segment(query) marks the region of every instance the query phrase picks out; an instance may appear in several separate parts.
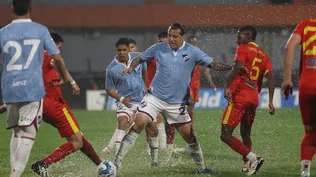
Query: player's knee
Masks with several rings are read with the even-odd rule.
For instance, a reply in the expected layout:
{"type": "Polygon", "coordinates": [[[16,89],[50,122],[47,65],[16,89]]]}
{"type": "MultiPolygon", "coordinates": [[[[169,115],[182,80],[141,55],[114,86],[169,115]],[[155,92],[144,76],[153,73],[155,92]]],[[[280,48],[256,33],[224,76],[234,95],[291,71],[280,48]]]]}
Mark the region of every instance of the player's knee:
{"type": "Polygon", "coordinates": [[[134,125],[133,128],[139,130],[143,130],[147,125],[150,121],[147,115],[141,114],[137,114],[137,115],[134,122],[136,123],[134,125]]]}
{"type": "Polygon", "coordinates": [[[220,138],[223,142],[228,143],[232,136],[233,135],[231,135],[227,133],[222,133],[220,136],[220,138]]]}
{"type": "Polygon", "coordinates": [[[122,116],[118,118],[118,129],[123,130],[124,130],[128,129],[131,124],[129,124],[128,117],[124,116],[122,116]]]}
{"type": "Polygon", "coordinates": [[[158,129],[156,123],[150,123],[147,125],[148,129],[147,127],[148,133],[148,135],[152,137],[157,137],[158,135],[158,129]]]}
{"type": "Polygon", "coordinates": [[[25,127],[20,127],[19,130],[21,131],[17,131],[16,134],[20,137],[26,137],[30,139],[35,139],[36,133],[37,132],[35,127],[33,126],[29,126],[25,127]]]}
{"type": "Polygon", "coordinates": [[[83,146],[83,140],[82,140],[83,138],[80,132],[77,133],[67,138],[68,142],[72,143],[74,147],[75,150],[78,150],[82,148],[83,146]]]}

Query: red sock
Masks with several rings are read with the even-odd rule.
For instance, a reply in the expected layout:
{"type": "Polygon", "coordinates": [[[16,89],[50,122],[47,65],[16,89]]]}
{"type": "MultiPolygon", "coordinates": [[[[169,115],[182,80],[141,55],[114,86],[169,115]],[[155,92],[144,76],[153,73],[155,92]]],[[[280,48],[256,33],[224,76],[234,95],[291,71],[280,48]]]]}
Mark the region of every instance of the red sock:
{"type": "Polygon", "coordinates": [[[83,137],[82,139],[83,141],[83,146],[80,150],[88,157],[97,165],[99,165],[102,161],[96,153],[94,149],[90,143],[83,137]]]}
{"type": "MultiPolygon", "coordinates": [[[[252,148],[252,144],[244,144],[243,142],[244,146],[246,146],[251,152],[252,148]]],[[[243,161],[246,162],[249,160],[245,157],[247,156],[243,156],[243,161]]]]}
{"type": "Polygon", "coordinates": [[[247,156],[249,154],[250,150],[250,149],[245,146],[240,140],[234,137],[233,137],[229,143],[228,145],[234,150],[243,156],[247,156]]]}
{"type": "Polygon", "coordinates": [[[315,134],[313,134],[313,133],[309,131],[305,131],[305,134],[301,142],[300,151],[301,156],[301,160],[310,160],[310,161],[312,160],[316,150],[315,146],[313,146],[313,136],[315,136],[315,134]]]}
{"type": "Polygon", "coordinates": [[[170,125],[171,124],[166,124],[166,130],[167,140],[167,144],[173,144],[174,142],[175,134],[175,130],[174,126],[170,125]]]}
{"type": "Polygon", "coordinates": [[[63,144],[57,148],[49,155],[42,160],[47,166],[47,167],[52,164],[57,162],[63,159],[67,156],[75,151],[75,149],[72,143],[68,142],[63,144]]]}

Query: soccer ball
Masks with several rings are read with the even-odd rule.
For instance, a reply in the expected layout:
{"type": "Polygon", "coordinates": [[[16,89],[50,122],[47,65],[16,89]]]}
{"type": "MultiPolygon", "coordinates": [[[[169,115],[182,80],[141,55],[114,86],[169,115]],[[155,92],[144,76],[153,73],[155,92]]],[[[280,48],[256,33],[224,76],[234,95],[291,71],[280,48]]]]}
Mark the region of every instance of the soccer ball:
{"type": "Polygon", "coordinates": [[[103,162],[98,166],[97,171],[98,177],[116,177],[117,172],[117,168],[116,167],[112,162],[108,161],[105,161],[103,162]]]}

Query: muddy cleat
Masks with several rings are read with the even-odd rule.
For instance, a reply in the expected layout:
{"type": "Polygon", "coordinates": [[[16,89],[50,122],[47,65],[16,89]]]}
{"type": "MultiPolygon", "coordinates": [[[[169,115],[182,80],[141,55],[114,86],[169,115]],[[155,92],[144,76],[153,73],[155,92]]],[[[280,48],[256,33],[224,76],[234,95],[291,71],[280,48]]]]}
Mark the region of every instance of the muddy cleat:
{"type": "Polygon", "coordinates": [[[310,172],[308,171],[302,171],[301,176],[299,177],[310,177],[310,172]]]}
{"type": "Polygon", "coordinates": [[[49,176],[48,171],[48,169],[43,161],[38,161],[34,163],[33,163],[31,167],[31,169],[41,177],[47,177],[49,176]]]}
{"type": "Polygon", "coordinates": [[[249,170],[250,165],[250,161],[246,161],[248,162],[245,162],[241,170],[241,172],[248,172],[249,170]]]}
{"type": "Polygon", "coordinates": [[[197,174],[205,174],[212,175],[216,175],[220,174],[220,173],[210,169],[206,168],[203,170],[197,170],[197,174]]]}
{"type": "Polygon", "coordinates": [[[264,159],[261,157],[257,157],[257,160],[253,161],[255,162],[250,162],[249,169],[249,170],[247,174],[248,175],[250,175],[248,176],[255,174],[260,168],[263,164],[264,163],[264,159]]]}

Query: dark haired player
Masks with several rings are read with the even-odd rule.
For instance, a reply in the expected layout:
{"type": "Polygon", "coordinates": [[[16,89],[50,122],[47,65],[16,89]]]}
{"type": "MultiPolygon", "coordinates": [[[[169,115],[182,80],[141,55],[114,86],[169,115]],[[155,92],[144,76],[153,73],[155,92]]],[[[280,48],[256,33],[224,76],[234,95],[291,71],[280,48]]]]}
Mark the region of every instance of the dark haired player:
{"type": "Polygon", "coordinates": [[[190,154],[196,163],[198,173],[203,173],[212,174],[216,172],[205,167],[202,150],[200,144],[198,143],[191,125],[191,119],[187,111],[187,107],[186,105],[190,96],[189,89],[191,77],[194,68],[197,64],[220,70],[229,70],[231,66],[216,62],[198,48],[185,42],[183,36],[185,32],[183,25],[176,23],[169,27],[168,32],[168,42],[158,43],[147,49],[141,56],[134,59],[129,68],[123,71],[123,74],[132,73],[135,67],[140,63],[155,59],[157,62],[157,73],[152,82],[148,93],[143,99],[136,115],[135,123],[128,133],[123,139],[120,149],[117,154],[114,163],[118,168],[121,166],[121,161],[134,144],[137,138],[144,128],[150,123],[155,121],[159,113],[165,114],[167,118],[167,122],[174,125],[188,145],[190,154]]]}
{"type": "Polygon", "coordinates": [[[222,118],[222,125],[221,140],[228,145],[234,150],[242,155],[245,163],[242,169],[243,172],[248,172],[248,175],[252,175],[256,173],[264,162],[263,158],[258,156],[252,152],[251,131],[252,126],[255,116],[256,109],[259,103],[259,94],[261,90],[263,77],[266,77],[268,81],[269,95],[269,104],[270,114],[274,114],[275,111],[273,103],[274,85],[274,81],[270,59],[254,42],[257,34],[256,30],[251,26],[245,26],[239,29],[237,37],[238,49],[237,47],[233,69],[228,78],[227,83],[225,86],[225,98],[229,101],[222,118]],[[240,131],[243,142],[232,135],[235,128],[240,122],[240,131]],[[250,73],[243,72],[245,66],[250,73]]]}

